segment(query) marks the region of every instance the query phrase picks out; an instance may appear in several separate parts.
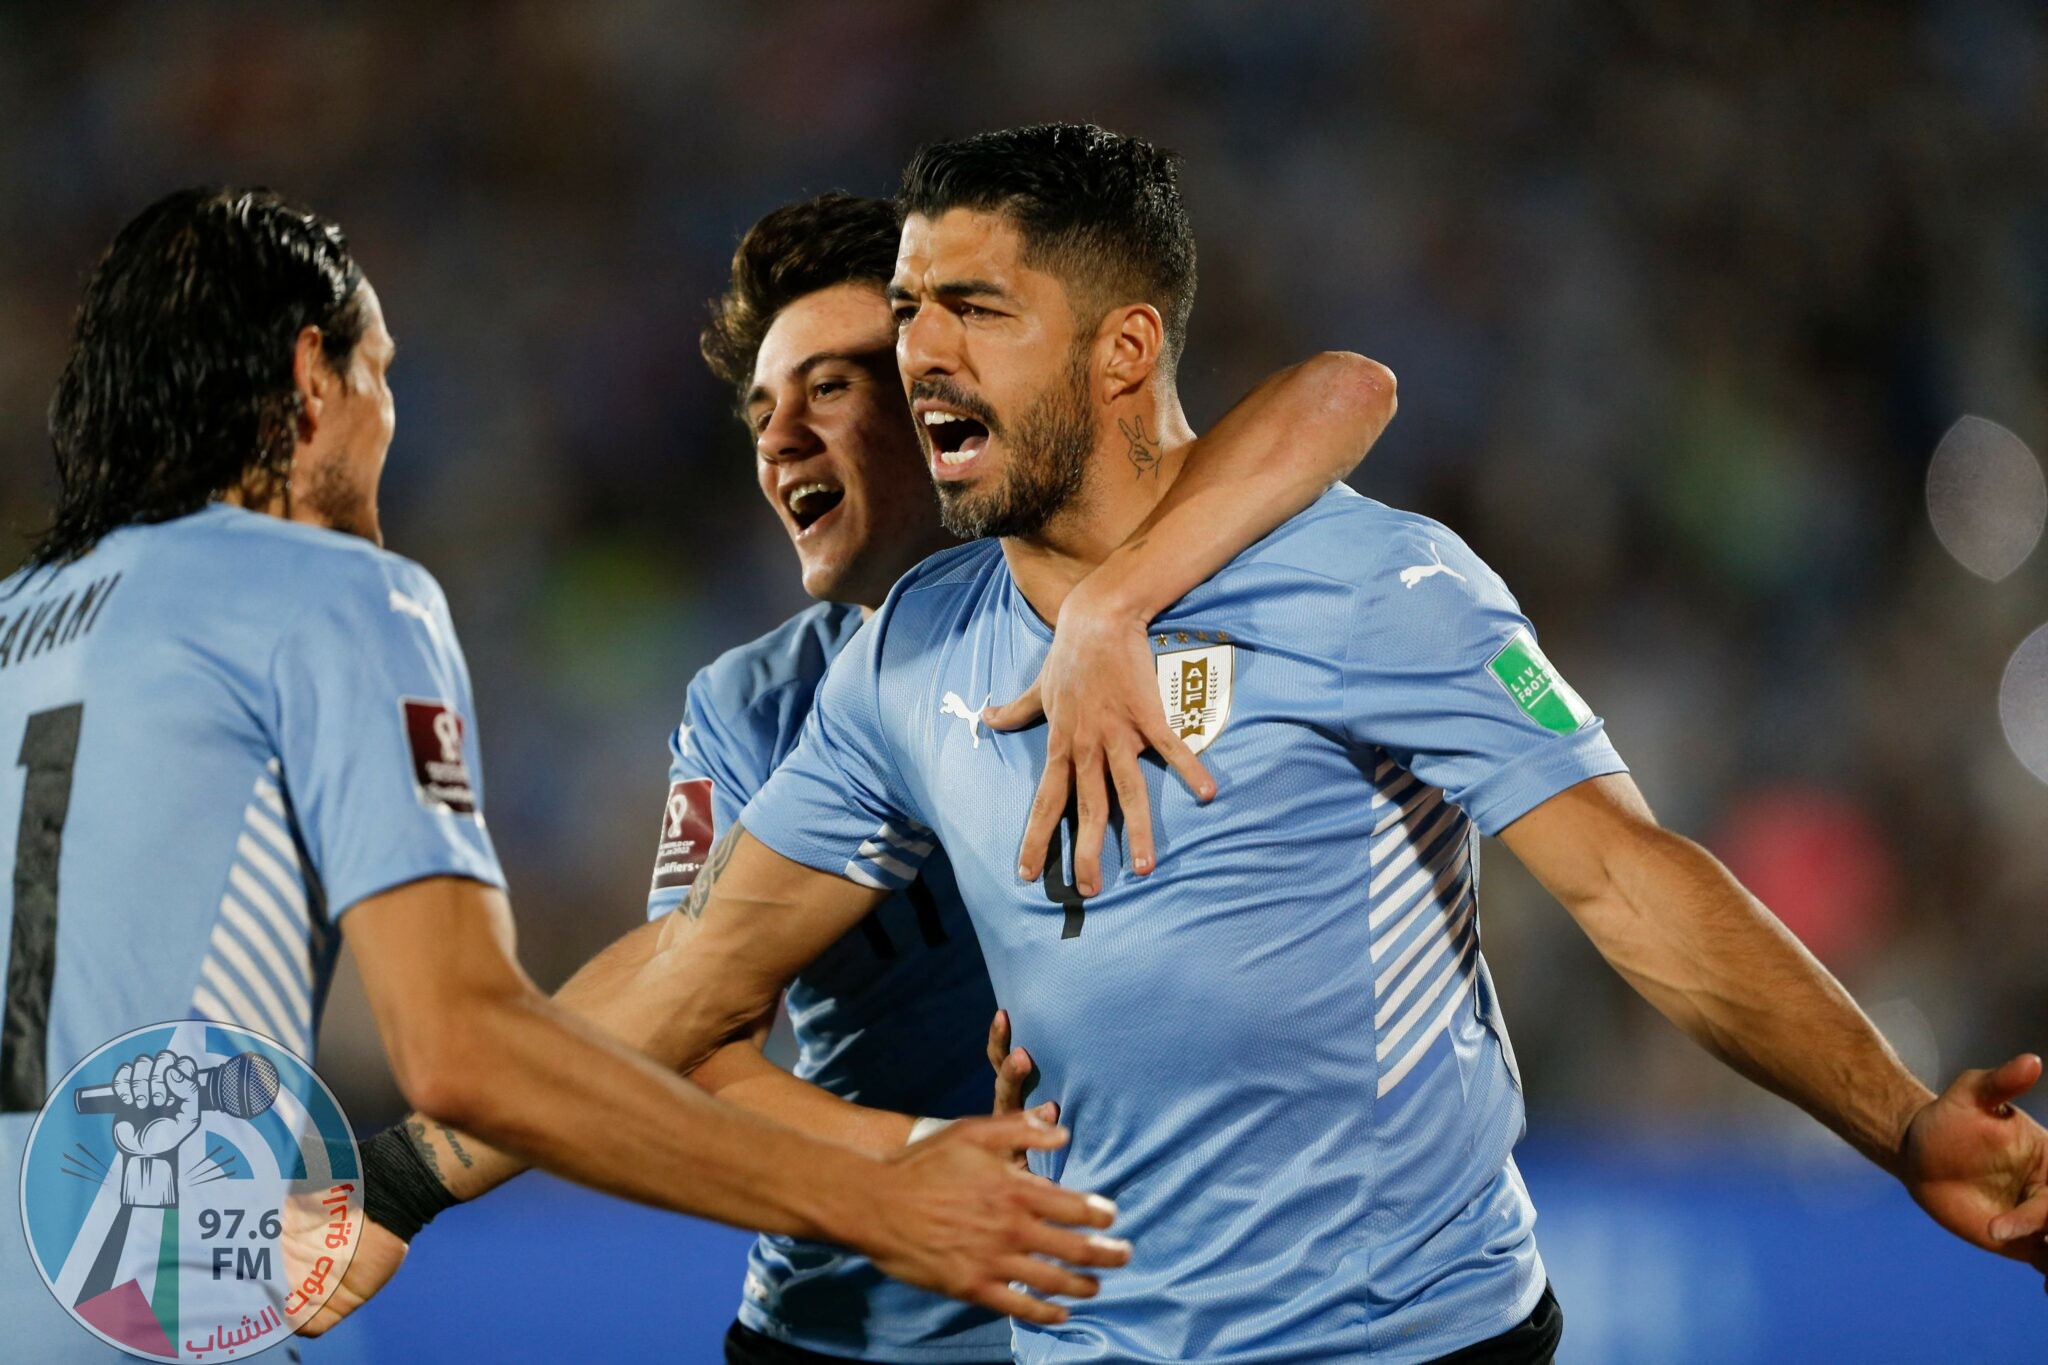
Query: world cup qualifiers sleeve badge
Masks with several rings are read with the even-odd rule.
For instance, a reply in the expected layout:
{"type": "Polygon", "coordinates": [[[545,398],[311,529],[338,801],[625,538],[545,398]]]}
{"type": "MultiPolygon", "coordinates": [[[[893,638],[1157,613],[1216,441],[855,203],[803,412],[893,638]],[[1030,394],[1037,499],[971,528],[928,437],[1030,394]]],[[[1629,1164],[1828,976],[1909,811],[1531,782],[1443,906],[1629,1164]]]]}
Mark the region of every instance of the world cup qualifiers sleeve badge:
{"type": "Polygon", "coordinates": [[[712,781],[708,777],[672,781],[663,807],[656,862],[649,892],[692,887],[713,841],[712,781]]]}
{"type": "Polygon", "coordinates": [[[242,1360],[288,1339],[315,1315],[341,1283],[361,1238],[363,1181],[353,1131],[332,1094],[303,1060],[270,1038],[224,1023],[186,1019],[135,1030],[98,1048],[72,1069],[46,1100],[30,1132],[21,1175],[20,1210],[32,1260],[47,1287],[82,1330],[131,1355],[158,1361],[242,1360]]]}
{"type": "Polygon", "coordinates": [[[464,721],[462,715],[446,702],[402,697],[400,705],[404,731],[410,754],[418,798],[429,809],[441,809],[456,815],[475,817],[477,806],[474,786],[464,753],[464,721]]]}

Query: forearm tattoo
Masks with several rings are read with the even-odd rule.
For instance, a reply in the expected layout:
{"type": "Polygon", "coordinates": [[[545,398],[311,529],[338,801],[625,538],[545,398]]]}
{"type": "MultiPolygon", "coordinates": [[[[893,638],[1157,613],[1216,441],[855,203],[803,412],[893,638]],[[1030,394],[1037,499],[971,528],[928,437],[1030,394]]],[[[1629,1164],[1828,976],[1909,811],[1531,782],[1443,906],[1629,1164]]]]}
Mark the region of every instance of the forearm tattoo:
{"type": "Polygon", "coordinates": [[[432,1144],[427,1137],[425,1120],[407,1119],[402,1126],[406,1140],[420,1156],[437,1179],[446,1185],[446,1179],[432,1144]]]}
{"type": "Polygon", "coordinates": [[[693,920],[700,919],[708,902],[715,883],[729,861],[743,830],[742,826],[735,822],[714,844],[703,867],[699,870],[689,892],[680,909],[693,920]]]}

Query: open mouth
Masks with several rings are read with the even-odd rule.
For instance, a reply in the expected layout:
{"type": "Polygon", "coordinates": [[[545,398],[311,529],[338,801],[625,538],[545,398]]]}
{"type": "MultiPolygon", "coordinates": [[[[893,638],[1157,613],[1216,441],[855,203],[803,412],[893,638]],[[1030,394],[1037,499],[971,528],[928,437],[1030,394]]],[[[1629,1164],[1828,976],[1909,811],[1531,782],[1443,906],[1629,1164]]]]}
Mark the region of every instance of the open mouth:
{"type": "Polygon", "coordinates": [[[813,481],[793,486],[784,493],[784,502],[801,535],[809,531],[838,507],[844,499],[844,488],[821,481],[813,481]]]}
{"type": "Polygon", "coordinates": [[[973,460],[986,446],[990,433],[988,427],[977,419],[955,412],[934,409],[925,411],[921,418],[937,462],[942,466],[961,466],[973,460]]]}

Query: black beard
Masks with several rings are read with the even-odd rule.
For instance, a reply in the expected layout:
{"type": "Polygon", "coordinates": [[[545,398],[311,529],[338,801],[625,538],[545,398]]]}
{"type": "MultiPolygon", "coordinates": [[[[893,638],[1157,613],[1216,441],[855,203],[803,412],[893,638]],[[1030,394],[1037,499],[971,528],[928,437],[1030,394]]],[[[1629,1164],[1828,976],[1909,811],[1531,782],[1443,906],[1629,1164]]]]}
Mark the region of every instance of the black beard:
{"type": "Polygon", "coordinates": [[[985,491],[946,481],[937,482],[942,526],[950,533],[967,541],[987,537],[1031,537],[1041,532],[1053,517],[1072,504],[1084,482],[1087,460],[1095,445],[1096,423],[1088,392],[1089,347],[1076,346],[1065,369],[1017,422],[1008,461],[998,487],[985,491]]]}

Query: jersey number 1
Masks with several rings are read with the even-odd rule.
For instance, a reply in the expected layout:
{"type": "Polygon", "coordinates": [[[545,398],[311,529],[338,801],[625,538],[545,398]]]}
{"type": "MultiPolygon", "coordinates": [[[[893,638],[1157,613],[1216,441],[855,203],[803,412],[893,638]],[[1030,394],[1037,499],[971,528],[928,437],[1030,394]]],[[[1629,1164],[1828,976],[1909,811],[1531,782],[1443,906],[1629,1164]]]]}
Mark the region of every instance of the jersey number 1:
{"type": "Polygon", "coordinates": [[[56,957],[59,864],[84,706],[82,702],[32,714],[28,719],[17,763],[26,771],[13,878],[13,919],[4,1004],[0,1020],[0,1112],[36,1112],[46,1097],[45,1052],[56,957]]]}

